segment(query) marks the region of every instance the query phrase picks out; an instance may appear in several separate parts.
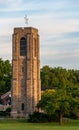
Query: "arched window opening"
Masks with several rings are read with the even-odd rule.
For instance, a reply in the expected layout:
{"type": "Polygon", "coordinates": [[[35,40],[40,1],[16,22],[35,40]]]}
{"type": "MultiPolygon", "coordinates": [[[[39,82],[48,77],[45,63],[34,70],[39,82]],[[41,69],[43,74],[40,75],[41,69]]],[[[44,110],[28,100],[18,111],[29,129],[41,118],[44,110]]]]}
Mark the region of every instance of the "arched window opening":
{"type": "Polygon", "coordinates": [[[21,38],[20,43],[20,56],[26,56],[26,39],[25,38],[21,38]]]}
{"type": "Polygon", "coordinates": [[[24,108],[24,103],[22,103],[21,109],[23,112],[24,108]]]}

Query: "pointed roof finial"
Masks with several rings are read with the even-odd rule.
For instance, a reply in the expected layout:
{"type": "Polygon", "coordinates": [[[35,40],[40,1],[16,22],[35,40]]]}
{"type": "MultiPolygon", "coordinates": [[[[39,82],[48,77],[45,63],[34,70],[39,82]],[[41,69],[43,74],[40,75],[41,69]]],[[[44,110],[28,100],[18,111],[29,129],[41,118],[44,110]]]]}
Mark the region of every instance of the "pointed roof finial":
{"type": "Polygon", "coordinates": [[[26,14],[24,18],[25,20],[25,24],[28,25],[28,20],[29,20],[26,14]]]}

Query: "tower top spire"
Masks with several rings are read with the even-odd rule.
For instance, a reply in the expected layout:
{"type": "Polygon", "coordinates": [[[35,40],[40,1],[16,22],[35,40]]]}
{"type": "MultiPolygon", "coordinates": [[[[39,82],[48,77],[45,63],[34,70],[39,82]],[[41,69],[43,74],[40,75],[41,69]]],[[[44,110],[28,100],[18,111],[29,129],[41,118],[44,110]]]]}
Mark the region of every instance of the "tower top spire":
{"type": "Polygon", "coordinates": [[[29,20],[26,14],[24,18],[25,20],[25,24],[28,25],[28,20],[29,20]]]}

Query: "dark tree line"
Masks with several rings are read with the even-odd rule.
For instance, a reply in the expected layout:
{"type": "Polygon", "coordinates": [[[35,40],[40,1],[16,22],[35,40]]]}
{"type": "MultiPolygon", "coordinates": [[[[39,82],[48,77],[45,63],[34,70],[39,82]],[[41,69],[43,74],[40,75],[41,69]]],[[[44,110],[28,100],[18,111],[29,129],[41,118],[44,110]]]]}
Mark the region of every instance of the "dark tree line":
{"type": "MultiPolygon", "coordinates": [[[[53,89],[63,88],[67,87],[68,89],[72,89],[73,86],[77,86],[78,88],[79,84],[79,70],[70,69],[68,70],[64,68],[60,67],[56,67],[58,68],[54,67],[54,68],[47,66],[45,66],[40,69],[41,79],[41,89],[44,90],[48,89],[52,89],[55,88],[53,89]]],[[[9,60],[5,60],[5,61],[0,58],[0,95],[10,90],[11,88],[11,84],[12,72],[12,68],[11,64],[9,60]]]]}
{"type": "Polygon", "coordinates": [[[37,106],[43,110],[47,113],[51,115],[53,114],[57,114],[58,111],[59,115],[60,124],[62,124],[62,122],[63,116],[68,117],[74,118],[73,117],[73,115],[76,119],[78,117],[79,119],[79,113],[78,115],[79,111],[79,70],[72,70],[74,69],[67,70],[60,67],[54,68],[48,66],[44,66],[41,70],[41,83],[43,92],[42,97],[37,106]]]}
{"type": "Polygon", "coordinates": [[[55,88],[56,89],[68,87],[68,88],[72,88],[74,86],[79,86],[79,70],[70,69],[68,70],[61,67],[54,68],[47,66],[43,66],[45,67],[41,68],[41,84],[42,90],[51,89],[55,88]]]}
{"type": "Polygon", "coordinates": [[[11,64],[9,60],[5,60],[5,61],[0,58],[0,95],[4,94],[5,93],[11,89],[11,81],[12,73],[12,69],[11,64]]]}

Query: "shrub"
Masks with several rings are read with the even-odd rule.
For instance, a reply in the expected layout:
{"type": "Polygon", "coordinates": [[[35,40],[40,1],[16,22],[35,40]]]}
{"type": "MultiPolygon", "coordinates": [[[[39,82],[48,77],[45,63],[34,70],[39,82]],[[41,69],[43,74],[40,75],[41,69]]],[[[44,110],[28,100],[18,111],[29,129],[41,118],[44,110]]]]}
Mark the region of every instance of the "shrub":
{"type": "Polygon", "coordinates": [[[0,117],[2,117],[6,116],[6,112],[4,111],[0,111],[0,117]]]}
{"type": "Polygon", "coordinates": [[[54,114],[52,115],[44,113],[34,112],[34,113],[29,115],[28,122],[40,123],[47,122],[58,121],[59,119],[58,118],[58,114],[54,114]]]}
{"type": "Polygon", "coordinates": [[[10,116],[11,108],[12,107],[8,107],[5,112],[6,114],[6,116],[10,116]]]}
{"type": "Polygon", "coordinates": [[[3,117],[10,116],[11,108],[8,108],[4,111],[0,111],[0,117],[3,117]]]}

